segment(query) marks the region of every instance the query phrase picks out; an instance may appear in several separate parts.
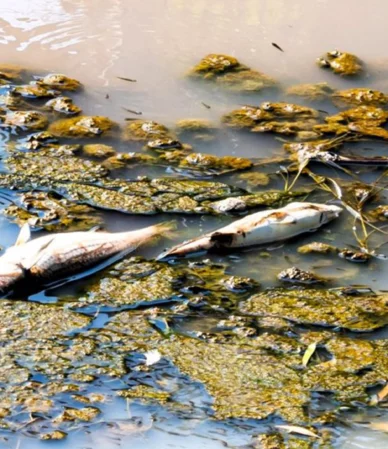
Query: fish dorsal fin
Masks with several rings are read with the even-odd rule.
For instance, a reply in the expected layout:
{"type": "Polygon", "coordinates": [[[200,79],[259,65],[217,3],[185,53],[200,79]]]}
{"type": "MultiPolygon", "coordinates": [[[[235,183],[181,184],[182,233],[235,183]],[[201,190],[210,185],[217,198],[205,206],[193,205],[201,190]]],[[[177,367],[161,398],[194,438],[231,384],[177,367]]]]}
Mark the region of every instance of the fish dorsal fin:
{"type": "Polygon", "coordinates": [[[20,246],[28,242],[31,238],[31,234],[30,227],[27,222],[22,227],[17,238],[16,243],[15,241],[15,246],[20,246]]]}

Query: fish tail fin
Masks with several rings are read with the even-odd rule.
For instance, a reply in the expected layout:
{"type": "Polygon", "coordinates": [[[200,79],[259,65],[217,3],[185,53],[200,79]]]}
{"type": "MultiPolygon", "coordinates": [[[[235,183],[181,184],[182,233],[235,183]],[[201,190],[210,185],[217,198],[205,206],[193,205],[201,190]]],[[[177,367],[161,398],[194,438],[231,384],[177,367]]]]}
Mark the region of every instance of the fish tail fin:
{"type": "Polygon", "coordinates": [[[169,222],[164,222],[154,225],[148,227],[137,231],[141,234],[141,238],[138,244],[149,243],[156,241],[160,238],[164,237],[171,238],[173,237],[173,233],[177,226],[175,221],[167,221],[169,222]]]}
{"type": "Polygon", "coordinates": [[[175,232],[177,229],[177,222],[174,220],[170,220],[172,221],[163,222],[154,226],[156,228],[157,232],[157,233],[166,238],[170,239],[175,237],[175,232]]]}
{"type": "Polygon", "coordinates": [[[214,245],[210,238],[206,236],[200,236],[196,238],[186,241],[180,244],[176,245],[169,249],[164,250],[155,260],[161,260],[172,257],[180,257],[185,256],[189,254],[195,253],[199,253],[207,250],[214,246],[214,245]]]}

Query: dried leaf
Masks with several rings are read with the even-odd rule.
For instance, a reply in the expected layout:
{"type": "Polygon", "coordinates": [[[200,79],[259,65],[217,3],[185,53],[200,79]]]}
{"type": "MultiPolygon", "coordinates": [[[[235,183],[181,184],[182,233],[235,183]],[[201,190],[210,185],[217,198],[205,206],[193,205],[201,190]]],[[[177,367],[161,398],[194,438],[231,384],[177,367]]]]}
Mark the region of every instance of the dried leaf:
{"type": "Polygon", "coordinates": [[[317,438],[321,438],[320,436],[313,432],[305,428],[299,426],[287,425],[276,425],[275,427],[279,429],[287,431],[289,433],[294,433],[298,434],[312,437],[317,438]]]}
{"type": "Polygon", "coordinates": [[[314,353],[316,349],[316,343],[313,343],[309,345],[305,352],[303,356],[302,363],[304,367],[306,367],[310,359],[314,353]]]}

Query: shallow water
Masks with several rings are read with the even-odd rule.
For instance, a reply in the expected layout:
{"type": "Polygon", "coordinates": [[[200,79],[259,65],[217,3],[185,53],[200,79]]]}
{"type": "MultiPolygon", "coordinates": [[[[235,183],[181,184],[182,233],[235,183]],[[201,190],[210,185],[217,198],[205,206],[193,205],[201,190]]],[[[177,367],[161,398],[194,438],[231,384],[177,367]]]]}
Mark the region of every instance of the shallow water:
{"type": "MultiPolygon", "coordinates": [[[[86,90],[72,96],[87,114],[106,115],[120,123],[130,116],[123,107],[143,112],[140,118],[152,119],[171,127],[180,118],[204,118],[219,123],[220,116],[239,104],[281,99],[280,94],[270,93],[239,95],[189,82],[184,77],[185,72],[209,52],[234,55],[242,62],[275,78],[284,85],[326,81],[335,88],[367,86],[388,90],[386,75],[388,68],[385,45],[388,35],[386,28],[387,1],[373,0],[366,2],[319,0],[215,0],[211,1],[159,0],[138,1],[120,0],[4,0],[0,6],[0,39],[3,62],[19,64],[37,74],[57,72],[73,76],[84,84],[86,90]],[[336,48],[355,53],[367,64],[369,77],[350,82],[317,67],[313,61],[324,52],[336,48]],[[122,81],[117,77],[129,77],[137,82],[122,81]],[[281,46],[284,52],[272,47],[273,41],[281,46]]],[[[156,444],[161,448],[202,448],[240,447],[251,443],[251,436],[265,429],[265,425],[254,423],[249,431],[235,423],[211,421],[203,410],[210,399],[199,385],[180,387],[183,402],[198,403],[195,412],[182,416],[171,409],[134,403],[127,407],[125,400],[116,398],[105,384],[95,390],[106,389],[111,398],[103,407],[105,423],[92,424],[73,433],[65,440],[55,444],[59,448],[88,447],[120,447],[147,448],[156,444]],[[113,431],[106,422],[126,421],[127,427],[113,431]],[[133,417],[139,418],[131,428],[133,417]]],[[[227,261],[230,265],[229,272],[253,277],[265,286],[278,285],[275,274],[292,265],[305,269],[313,268],[318,274],[332,278],[331,285],[363,284],[376,289],[388,290],[387,261],[373,260],[366,266],[327,257],[296,257],[295,250],[298,246],[318,238],[314,235],[308,235],[279,247],[270,248],[270,259],[262,257],[257,249],[237,252],[224,256],[210,256],[215,261],[227,261]]],[[[223,130],[213,143],[194,143],[197,150],[209,153],[250,157],[268,157],[274,154],[282,154],[281,143],[266,135],[254,136],[223,130]]],[[[387,433],[356,428],[338,428],[341,449],[388,447],[387,433]]],[[[169,245],[232,221],[231,217],[189,217],[175,216],[179,223],[179,233],[169,245]]],[[[162,221],[166,216],[127,216],[117,213],[104,213],[105,226],[112,231],[132,229],[162,221]]],[[[33,296],[34,301],[52,302],[84,289],[85,280],[69,286],[33,296]]],[[[329,241],[332,235],[341,244],[354,244],[354,239],[345,228],[345,218],[320,231],[329,241]]],[[[38,448],[50,445],[17,434],[9,437],[0,447],[38,448]]],[[[7,247],[13,243],[19,228],[2,217],[0,245],[7,247]]],[[[143,167],[124,171],[123,176],[134,178],[138,175],[160,176],[166,174],[166,169],[143,167]]],[[[138,254],[153,258],[163,249],[161,245],[139,250],[138,254]]],[[[114,142],[118,151],[133,151],[132,145],[114,142]]],[[[331,113],[337,111],[333,105],[322,103],[319,107],[331,113]]],[[[234,184],[240,181],[234,176],[219,179],[234,184]]],[[[375,144],[376,153],[383,154],[387,147],[375,144]]],[[[374,420],[366,411],[359,421],[374,420]]],[[[357,144],[360,149],[373,144],[357,144]]],[[[271,187],[282,186],[276,180],[271,187]]],[[[368,181],[368,173],[361,176],[368,181]]],[[[206,329],[207,323],[199,323],[206,329]]]]}

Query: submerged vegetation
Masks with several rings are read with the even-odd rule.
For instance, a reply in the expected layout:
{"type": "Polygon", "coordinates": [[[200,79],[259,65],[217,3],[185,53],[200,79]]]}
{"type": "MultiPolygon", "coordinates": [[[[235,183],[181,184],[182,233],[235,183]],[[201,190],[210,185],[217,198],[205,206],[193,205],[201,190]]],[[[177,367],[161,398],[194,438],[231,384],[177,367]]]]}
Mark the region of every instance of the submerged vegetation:
{"type": "MultiPolygon", "coordinates": [[[[0,122],[7,136],[2,153],[0,180],[2,217],[19,226],[28,223],[33,231],[62,232],[89,230],[104,225],[105,211],[149,215],[166,213],[196,216],[192,230],[179,228],[190,239],[209,232],[220,251],[203,258],[164,261],[129,256],[69,291],[55,304],[21,301],[23,295],[0,302],[1,346],[0,425],[4,432],[19,432],[44,440],[59,440],[90,423],[114,426],[119,424],[105,421],[105,400],[117,400],[152,405],[177,413],[200,414],[233,424],[251,418],[252,447],[271,449],[331,447],[337,436],[333,425],[345,421],[344,412],[369,407],[379,411],[387,405],[385,391],[387,380],[387,339],[373,337],[388,324],[388,294],[352,282],[362,273],[368,273],[386,261],[384,250],[388,212],[385,202],[387,157],[366,153],[364,142],[387,145],[388,95],[366,87],[337,90],[324,83],[295,85],[284,90],[286,96],[298,98],[303,104],[278,101],[259,102],[259,106],[241,105],[222,115],[223,128],[206,119],[182,119],[170,127],[149,119],[129,119],[121,126],[104,116],[77,115],[82,112],[69,95],[83,87],[79,81],[57,73],[34,77],[20,67],[0,66],[0,122]],[[294,201],[334,202],[344,210],[340,225],[321,230],[315,240],[281,243],[251,250],[222,253],[235,236],[213,232],[197,216],[213,215],[214,229],[224,229],[239,215],[282,206],[294,201]],[[230,145],[239,130],[252,132],[251,138],[260,140],[260,133],[276,133],[281,142],[270,159],[247,158],[230,145]],[[328,101],[339,111],[327,112],[305,104],[309,102],[328,101]],[[224,135],[228,151],[216,156],[211,145],[224,135]],[[321,267],[342,269],[341,277],[321,274],[321,267]],[[257,435],[255,424],[267,419],[266,434],[257,435]],[[306,262],[312,253],[318,263],[306,270],[306,262]],[[186,398],[195,390],[195,401],[186,398]],[[363,154],[353,154],[361,145],[363,154]],[[355,164],[358,171],[346,168],[355,164]],[[369,262],[357,265],[346,262],[369,262]]],[[[209,53],[187,75],[234,92],[255,92],[281,86],[275,80],[227,55],[209,53]]],[[[364,67],[356,56],[334,50],[319,60],[319,64],[345,76],[361,74],[364,67]]],[[[273,211],[272,244],[287,226],[297,226],[294,217],[273,211]]],[[[327,221],[318,213],[318,222],[303,231],[314,231],[327,221]]],[[[237,234],[245,240],[252,229],[243,230],[237,234]]],[[[170,235],[176,242],[184,240],[179,234],[170,235]]]]}

